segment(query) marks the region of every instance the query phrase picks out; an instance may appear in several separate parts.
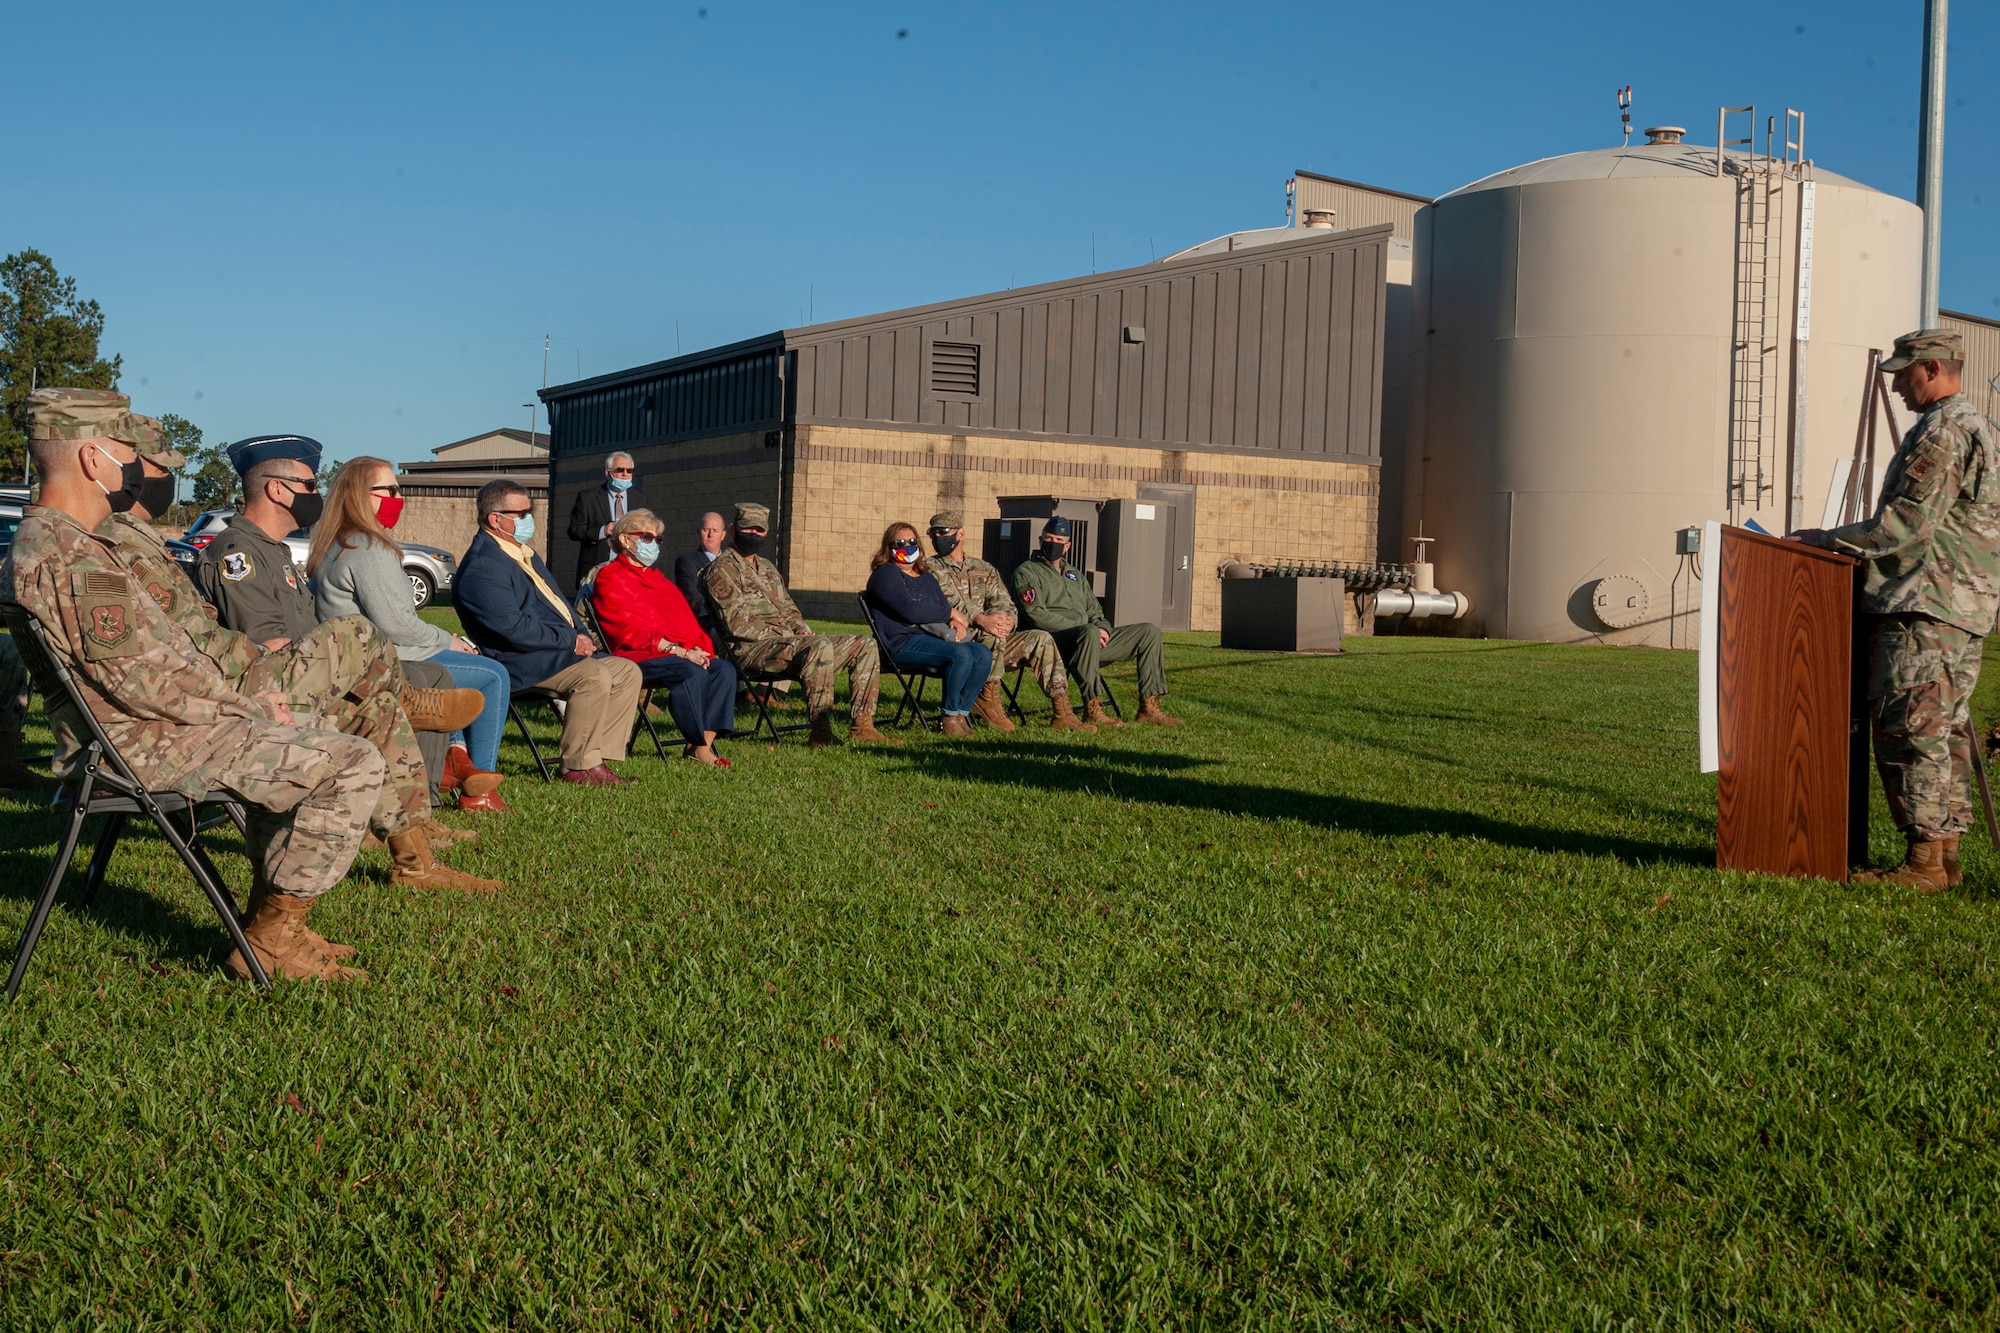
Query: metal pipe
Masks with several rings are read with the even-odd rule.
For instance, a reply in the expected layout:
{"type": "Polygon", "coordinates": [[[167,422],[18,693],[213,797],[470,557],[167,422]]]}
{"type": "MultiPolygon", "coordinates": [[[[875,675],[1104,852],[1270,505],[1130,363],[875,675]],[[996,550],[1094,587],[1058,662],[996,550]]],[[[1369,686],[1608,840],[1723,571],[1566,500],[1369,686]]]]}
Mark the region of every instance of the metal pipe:
{"type": "Polygon", "coordinates": [[[1470,597],[1458,592],[1423,592],[1407,589],[1385,589],[1376,594],[1375,612],[1378,617],[1407,617],[1413,619],[1440,617],[1460,619],[1470,611],[1470,597]]]}
{"type": "Polygon", "coordinates": [[[1919,126],[1917,200],[1923,215],[1921,298],[1921,328],[1938,327],[1941,253],[1942,194],[1948,0],[1927,0],[1919,126]]]}

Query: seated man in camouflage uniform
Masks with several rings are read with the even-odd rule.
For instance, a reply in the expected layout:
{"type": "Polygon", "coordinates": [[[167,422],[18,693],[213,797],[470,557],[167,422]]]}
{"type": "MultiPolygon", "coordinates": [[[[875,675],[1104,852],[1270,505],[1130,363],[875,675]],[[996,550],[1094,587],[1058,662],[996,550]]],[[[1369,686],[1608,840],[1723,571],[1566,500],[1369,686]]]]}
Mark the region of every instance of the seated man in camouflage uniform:
{"type": "Polygon", "coordinates": [[[837,673],[846,669],[850,678],[850,740],[866,743],[893,743],[872,724],[879,691],[879,658],[874,640],[866,636],[815,634],[796,607],[774,565],[757,555],[768,534],[769,510],[763,504],[745,503],[736,505],[731,544],[702,573],[702,588],[717,622],[724,630],[724,648],[739,670],[775,673],[800,681],[805,689],[813,749],[840,743],[830,723],[837,673]]]}
{"type": "Polygon", "coordinates": [[[1100,662],[1136,659],[1141,705],[1133,721],[1158,725],[1180,725],[1182,720],[1165,714],[1158,704],[1166,692],[1161,631],[1156,624],[1138,623],[1112,627],[1088,582],[1068,562],[1072,527],[1067,517],[1051,516],[1043,526],[1040,551],[1014,570],[1011,583],[1026,622],[1049,633],[1063,653],[1070,675],[1086,698],[1084,721],[1097,726],[1121,726],[1102,710],[1100,662]]]}
{"type": "MultiPolygon", "coordinates": [[[[315,902],[345,876],[384,783],[384,759],[366,740],[298,722],[275,690],[253,698],[235,689],[201,648],[146,595],[107,540],[92,531],[107,515],[134,502],[144,477],[133,446],[157,444],[159,424],[99,401],[80,404],[46,389],[32,396],[29,445],[42,482],[40,503],[28,507],[9,560],[0,569],[0,599],[18,604],[41,625],[100,726],[147,787],[190,795],[226,790],[242,802],[248,815],[248,848],[268,891],[250,913],[243,930],[268,975],[339,980],[366,978],[338,961],[353,951],[324,940],[305,921],[315,902]]],[[[60,771],[66,773],[78,754],[81,725],[66,702],[50,702],[60,771]]],[[[233,951],[228,966],[240,977],[250,976],[247,961],[233,951]]]]}
{"type": "MultiPolygon", "coordinates": [[[[144,475],[136,501],[127,510],[112,513],[99,528],[136,582],[209,658],[233,688],[249,696],[276,690],[294,712],[327,727],[370,740],[382,754],[388,771],[383,796],[369,820],[369,831],[388,844],[393,857],[392,882],[426,889],[482,892],[498,890],[502,882],[475,877],[438,862],[431,848],[472,836],[445,826],[431,817],[428,779],[402,704],[411,695],[393,648],[374,626],[357,616],[316,623],[297,638],[268,651],[246,635],[220,625],[214,610],[171,556],[150,521],[173,504],[173,474],[186,460],[162,440],[136,445],[144,475]]],[[[71,413],[124,411],[126,398],[108,391],[55,390],[69,396],[71,413]]],[[[252,904],[268,887],[253,881],[252,904]]]]}
{"type": "Polygon", "coordinates": [[[1845,527],[1797,531],[1791,539],[1857,556],[1864,564],[1863,600],[1870,627],[1868,691],[1875,757],[1892,817],[1907,840],[1906,858],[1900,866],[1853,876],[1854,882],[1897,882],[1931,894],[1963,882],[1957,847],[1971,821],[1970,781],[1972,734],[1969,705],[1979,673],[1984,635],[1991,631],[2000,608],[2000,431],[1961,394],[1963,347],[1959,332],[1933,328],[1901,336],[1881,368],[1894,374],[1893,387],[1911,410],[1921,413],[1889,462],[1876,515],[1845,527]]]}
{"type": "Polygon", "coordinates": [[[0,797],[10,796],[15,789],[42,788],[54,785],[54,779],[27,767],[21,758],[22,738],[30,702],[30,683],[27,671],[10,637],[0,634],[0,797]]]}
{"type": "Polygon", "coordinates": [[[1024,664],[1031,666],[1040,687],[1053,705],[1052,729],[1096,732],[1096,728],[1079,720],[1071,707],[1062,657],[1052,637],[1043,630],[1017,628],[1016,607],[1003,577],[994,565],[966,554],[963,545],[963,515],[955,510],[932,515],[928,532],[934,553],[918,566],[935,579],[955,610],[968,619],[973,638],[992,650],[990,677],[973,704],[973,710],[999,731],[1014,731],[1016,725],[1007,717],[1001,682],[1006,672],[1024,664]]]}

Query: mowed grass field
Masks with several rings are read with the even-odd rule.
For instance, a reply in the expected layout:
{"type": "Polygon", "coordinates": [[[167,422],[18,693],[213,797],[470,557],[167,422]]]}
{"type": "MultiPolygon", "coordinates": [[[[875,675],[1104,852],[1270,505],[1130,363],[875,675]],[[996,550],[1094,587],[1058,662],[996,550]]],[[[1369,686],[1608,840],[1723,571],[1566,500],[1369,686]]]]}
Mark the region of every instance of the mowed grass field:
{"type": "MultiPolygon", "coordinates": [[[[284,984],[268,999],[219,971],[224,936],[162,842],[130,839],[90,911],[56,910],[18,1004],[0,1010],[0,1326],[19,1329],[1377,1326],[1989,1327],[2000,1321],[1998,863],[1982,834],[1967,841],[1970,890],[1946,898],[1714,872],[1712,780],[1697,774],[1692,654],[1420,639],[1353,640],[1346,656],[1293,658],[1219,650],[1210,636],[1175,636],[1168,658],[1180,728],[1072,738],[1041,730],[810,754],[801,741],[729,744],[732,772],[634,757],[637,785],[608,792],[541,786],[517,741],[502,753],[513,807],[454,862],[510,881],[505,895],[475,901],[392,889],[382,853],[365,854],[314,923],[360,949],[367,987],[284,984]]],[[[19,801],[0,808],[0,934],[11,947],[58,832],[53,817],[19,801]]],[[[209,834],[239,891],[248,877],[235,838],[209,834]]],[[[1877,803],[1877,856],[1900,847],[1877,803]]]]}

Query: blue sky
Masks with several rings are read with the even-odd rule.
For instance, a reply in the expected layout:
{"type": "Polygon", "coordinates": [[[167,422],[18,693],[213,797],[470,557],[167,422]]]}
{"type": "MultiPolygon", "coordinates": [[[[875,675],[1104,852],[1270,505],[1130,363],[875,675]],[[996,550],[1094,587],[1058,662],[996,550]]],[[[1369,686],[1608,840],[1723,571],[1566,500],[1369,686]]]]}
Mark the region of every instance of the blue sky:
{"type": "MultiPolygon", "coordinates": [[[[138,410],[186,414],[214,439],[289,430],[320,437],[340,458],[370,451],[403,460],[488,427],[525,426],[548,332],[552,383],[802,323],[832,319],[1089,271],[1133,264],[1225,231],[1282,221],[1282,181],[1298,166],[1430,195],[1525,160],[1617,142],[1616,86],[1635,86],[1634,124],[1679,123],[1709,143],[1719,103],[1806,110],[1810,154],[1825,167],[1907,197],[1913,193],[1921,2],[1828,3],[1042,6],[705,3],[656,5],[44,5],[10,15],[10,133],[0,137],[0,253],[38,247],[102,304],[138,410]]],[[[2000,83],[1975,58],[2000,48],[2000,12],[1965,3],[1955,7],[1946,162],[1944,304],[2000,317],[2000,83]]]]}

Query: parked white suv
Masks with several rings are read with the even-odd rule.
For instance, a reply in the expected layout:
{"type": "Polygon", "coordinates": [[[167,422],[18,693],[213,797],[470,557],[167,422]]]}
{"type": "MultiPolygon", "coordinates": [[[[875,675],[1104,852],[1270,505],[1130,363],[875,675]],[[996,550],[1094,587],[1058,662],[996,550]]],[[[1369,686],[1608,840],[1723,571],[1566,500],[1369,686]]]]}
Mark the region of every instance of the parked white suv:
{"type": "MultiPolygon", "coordinates": [[[[405,542],[401,544],[404,570],[411,583],[414,605],[419,609],[429,604],[439,592],[449,591],[455,578],[456,561],[449,552],[426,544],[405,542]]],[[[231,509],[215,509],[202,512],[190,526],[181,542],[172,547],[175,558],[191,568],[200,550],[224,530],[237,511],[231,509]]],[[[310,530],[300,528],[285,539],[295,562],[302,570],[306,565],[310,541],[310,530]]]]}

